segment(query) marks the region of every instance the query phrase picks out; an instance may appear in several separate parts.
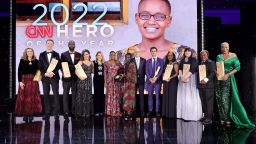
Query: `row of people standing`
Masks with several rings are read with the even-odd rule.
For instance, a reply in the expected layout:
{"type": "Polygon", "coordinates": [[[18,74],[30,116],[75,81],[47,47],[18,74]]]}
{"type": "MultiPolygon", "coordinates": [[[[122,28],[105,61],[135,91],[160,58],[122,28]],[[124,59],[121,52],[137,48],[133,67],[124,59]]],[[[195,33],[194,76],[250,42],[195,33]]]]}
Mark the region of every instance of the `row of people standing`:
{"type": "MultiPolygon", "coordinates": [[[[183,55],[179,62],[175,62],[175,55],[172,51],[168,53],[164,65],[164,60],[157,58],[157,48],[153,46],[150,50],[152,58],[147,61],[140,56],[140,50],[135,48],[135,58],[132,59],[132,54],[126,54],[126,61],[124,66],[117,60],[115,51],[110,52],[110,60],[103,64],[102,53],[97,53],[96,57],[99,57],[93,62],[90,61],[90,51],[84,50],[81,55],[75,51],[75,41],[69,41],[69,51],[62,53],[60,60],[58,53],[52,50],[54,44],[54,40],[47,40],[46,44],[47,50],[41,53],[39,58],[38,67],[43,76],[42,80],[44,93],[45,120],[49,119],[49,116],[52,112],[57,120],[59,116],[60,104],[60,99],[63,104],[64,115],[67,119],[70,112],[68,96],[71,88],[72,90],[72,113],[81,116],[90,115],[94,114],[94,110],[99,109],[95,112],[98,114],[103,114],[115,116],[121,116],[123,109],[125,115],[130,116],[135,110],[136,101],[135,96],[138,88],[140,95],[140,113],[144,115],[144,92],[145,84],[148,91],[148,116],[152,116],[153,112],[153,92],[156,96],[155,109],[156,115],[160,117],[160,93],[162,81],[162,76],[167,65],[171,63],[174,67],[168,80],[164,82],[162,108],[162,115],[168,117],[181,118],[185,120],[198,120],[202,118],[202,102],[205,115],[204,119],[211,121],[214,92],[214,85],[215,73],[214,62],[207,59],[203,59],[203,56],[208,57],[209,53],[205,52],[200,53],[202,63],[208,63],[212,66],[207,67],[207,79],[200,81],[198,87],[196,81],[197,65],[197,61],[193,56],[192,49],[186,48],[183,55]],[[63,78],[63,90],[64,88],[63,98],[59,98],[59,78],[58,69],[60,69],[60,62],[52,72],[47,72],[50,62],[54,58],[63,62],[68,62],[71,73],[71,78],[67,79],[63,78]],[[74,64],[80,63],[87,76],[87,80],[81,80],[76,77],[74,64]],[[50,103],[49,91],[51,84],[54,96],[54,103],[50,103]],[[95,97],[92,96],[92,80],[91,75],[94,71],[94,81],[95,97]],[[184,75],[183,68],[185,64],[190,64],[189,72],[184,75]],[[104,85],[106,88],[106,95],[104,98],[104,85]],[[144,80],[146,75],[146,85],[144,80]],[[201,97],[200,101],[199,92],[201,97]]],[[[29,91],[32,89],[26,81],[32,81],[35,91],[33,100],[26,99],[30,105],[25,107],[28,112],[32,105],[38,107],[32,110],[39,112],[43,110],[40,104],[39,92],[35,92],[38,87],[38,83],[32,80],[36,70],[37,60],[36,60],[32,49],[26,49],[19,66],[19,92],[16,105],[16,113],[21,114],[24,107],[24,92],[29,91]],[[32,74],[30,79],[26,78],[27,74],[32,74]],[[34,69],[29,72],[28,66],[34,69]],[[22,61],[26,61],[25,65],[22,61]]],[[[217,101],[221,115],[223,110],[221,103],[226,101],[219,98],[222,97],[217,88],[217,101]]],[[[240,67],[238,59],[237,60],[235,70],[231,68],[227,72],[226,78],[235,73],[240,67]]],[[[245,110],[242,108],[244,122],[248,124],[244,127],[252,125],[247,117],[245,110]]],[[[242,106],[238,98],[237,103],[242,106]]],[[[226,115],[221,116],[222,121],[226,115]]],[[[217,83],[217,86],[223,87],[217,83]]],[[[230,122],[225,119],[228,124],[230,122]]],[[[224,55],[224,49],[223,54],[217,57],[224,55]]]]}
{"type": "Polygon", "coordinates": [[[25,49],[22,57],[19,64],[18,71],[18,82],[19,80],[18,95],[16,101],[15,111],[16,115],[20,115],[24,116],[24,121],[33,121],[33,115],[41,113],[43,109],[40,95],[39,90],[39,83],[33,80],[38,69],[41,73],[42,77],[44,113],[45,113],[44,119],[49,120],[50,115],[54,115],[55,119],[59,119],[60,109],[63,111],[65,119],[68,119],[69,114],[71,113],[82,116],[87,115],[94,114],[94,108],[97,114],[103,114],[104,104],[104,77],[103,73],[104,69],[102,61],[103,55],[101,52],[97,53],[97,57],[96,61],[92,62],[90,60],[90,52],[87,50],[82,51],[82,55],[75,51],[75,41],[69,41],[68,46],[69,50],[61,54],[59,58],[59,54],[53,50],[54,41],[49,38],[46,42],[46,51],[42,52],[39,57],[39,60],[36,59],[33,48],[29,48],[25,49]],[[62,77],[63,85],[63,97],[60,97],[59,92],[59,78],[60,80],[59,71],[61,68],[61,62],[68,62],[71,77],[68,78],[62,77]],[[88,77],[86,80],[81,80],[76,76],[75,71],[75,65],[80,63],[85,72],[88,77]],[[59,60],[57,64],[53,71],[47,72],[48,67],[53,59],[59,60]],[[94,87],[98,87],[95,93],[95,99],[93,99],[92,94],[92,79],[91,74],[95,72],[94,79],[94,87]],[[50,88],[52,88],[53,96],[50,96],[50,88]],[[70,97],[69,93],[71,89],[72,97],[70,97]],[[92,104],[95,100],[96,105],[92,104]]]}
{"type": "Polygon", "coordinates": [[[96,55],[96,60],[92,62],[90,59],[90,50],[83,50],[81,54],[75,51],[75,42],[70,40],[68,44],[69,50],[61,54],[59,58],[59,54],[53,50],[54,41],[49,38],[46,42],[46,51],[42,52],[39,57],[39,61],[35,58],[34,50],[30,48],[25,49],[23,58],[21,58],[18,70],[19,84],[19,90],[16,102],[15,113],[24,116],[24,121],[32,121],[34,114],[42,112],[42,104],[40,95],[38,82],[33,80],[36,74],[37,70],[40,70],[42,77],[44,111],[45,115],[43,119],[49,120],[50,115],[54,115],[55,119],[59,119],[60,110],[62,109],[65,119],[68,119],[70,113],[78,116],[103,115],[103,114],[115,116],[121,116],[121,109],[125,111],[130,116],[135,109],[135,93],[136,73],[136,69],[134,63],[129,62],[133,56],[129,54],[126,55],[126,62],[124,66],[116,60],[115,52],[110,52],[110,60],[104,63],[103,53],[99,51],[96,55]],[[58,72],[61,68],[61,62],[68,62],[68,64],[71,76],[68,78],[62,77],[63,85],[63,98],[59,93],[59,81],[60,77],[58,72]],[[82,80],[75,75],[75,65],[79,63],[80,64],[87,77],[88,78],[82,80]],[[57,64],[53,71],[49,72],[47,71],[53,59],[58,60],[57,64]],[[120,73],[120,77],[121,81],[114,79],[113,77],[121,68],[126,73],[120,73]],[[92,94],[92,73],[94,73],[93,83],[94,89],[94,97],[92,94]],[[104,94],[104,86],[107,89],[106,100],[104,94]],[[52,88],[53,96],[50,96],[50,88],[52,88]],[[72,97],[69,94],[71,89],[72,97]],[[104,74],[106,77],[104,80],[104,74]],[[125,100],[121,100],[122,97],[125,100]]]}

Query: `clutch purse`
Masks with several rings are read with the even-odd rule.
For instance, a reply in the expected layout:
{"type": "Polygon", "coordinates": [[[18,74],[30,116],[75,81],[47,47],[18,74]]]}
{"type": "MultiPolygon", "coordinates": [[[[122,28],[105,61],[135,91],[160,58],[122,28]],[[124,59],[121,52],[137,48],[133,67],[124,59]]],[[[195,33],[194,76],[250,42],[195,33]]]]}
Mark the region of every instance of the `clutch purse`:
{"type": "Polygon", "coordinates": [[[125,73],[124,69],[120,67],[117,72],[118,73],[114,76],[114,80],[118,82],[121,82],[124,78],[122,75],[126,74],[125,73]]]}

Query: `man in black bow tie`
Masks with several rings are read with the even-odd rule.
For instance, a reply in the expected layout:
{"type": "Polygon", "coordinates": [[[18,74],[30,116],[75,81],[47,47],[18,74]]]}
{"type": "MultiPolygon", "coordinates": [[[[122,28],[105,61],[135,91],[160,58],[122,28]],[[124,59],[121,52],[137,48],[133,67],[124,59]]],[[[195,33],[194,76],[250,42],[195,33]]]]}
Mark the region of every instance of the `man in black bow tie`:
{"type": "MultiPolygon", "coordinates": [[[[81,54],[75,51],[75,42],[71,40],[68,43],[69,50],[61,54],[61,62],[68,62],[68,66],[70,71],[71,77],[67,78],[66,79],[63,75],[62,77],[63,85],[63,98],[62,100],[63,106],[64,117],[67,121],[68,117],[68,116],[71,111],[70,107],[69,107],[71,103],[70,102],[74,97],[75,99],[76,89],[76,85],[77,77],[75,74],[75,66],[79,61],[81,57],[81,54]],[[72,99],[70,98],[69,93],[69,92],[71,88],[72,95],[72,99]]],[[[63,73],[63,70],[62,71],[63,73]]]]}
{"type": "Polygon", "coordinates": [[[206,76],[202,81],[198,80],[198,87],[200,96],[202,103],[202,107],[204,115],[204,117],[200,120],[204,123],[202,124],[211,124],[212,122],[213,107],[214,101],[214,83],[216,71],[216,67],[214,61],[208,59],[209,53],[208,51],[204,50],[200,52],[201,64],[201,65],[205,65],[206,69],[206,76]]]}
{"type": "Polygon", "coordinates": [[[60,67],[60,62],[59,53],[53,51],[54,42],[52,39],[48,39],[46,42],[46,51],[40,53],[39,60],[39,70],[41,71],[42,77],[43,91],[44,95],[43,97],[44,101],[44,105],[45,115],[44,120],[49,120],[49,116],[50,116],[52,112],[55,116],[55,119],[58,120],[59,118],[59,108],[60,110],[59,103],[59,79],[60,79],[58,71],[59,71],[60,67]],[[50,72],[47,72],[47,70],[50,64],[53,59],[59,60],[54,70],[50,72]],[[50,86],[52,87],[53,95],[53,97],[50,96],[50,86]],[[53,98],[53,100],[50,99],[53,98]],[[52,100],[52,104],[51,102],[52,100]]]}

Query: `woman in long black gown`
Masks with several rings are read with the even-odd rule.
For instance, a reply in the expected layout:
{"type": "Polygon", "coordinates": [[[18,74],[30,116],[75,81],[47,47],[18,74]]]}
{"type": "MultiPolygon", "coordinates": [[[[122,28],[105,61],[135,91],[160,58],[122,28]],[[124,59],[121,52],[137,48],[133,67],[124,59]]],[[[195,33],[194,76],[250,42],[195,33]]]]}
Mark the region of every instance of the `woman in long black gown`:
{"type": "Polygon", "coordinates": [[[96,55],[96,59],[97,60],[93,61],[94,65],[94,76],[93,80],[94,88],[94,96],[93,98],[94,102],[94,106],[95,116],[99,116],[104,114],[105,101],[104,90],[104,64],[103,66],[104,60],[103,54],[100,50],[96,55]]]}
{"type": "Polygon", "coordinates": [[[79,79],[77,81],[77,91],[76,96],[74,99],[74,105],[73,114],[77,117],[81,116],[84,117],[88,117],[92,115],[94,115],[93,99],[92,92],[92,78],[91,74],[93,73],[93,62],[90,61],[90,54],[89,50],[86,49],[82,51],[81,61],[79,63],[87,76],[87,78],[83,80],[79,79]]]}
{"type": "Polygon", "coordinates": [[[174,53],[170,51],[167,55],[166,58],[165,63],[165,67],[166,69],[167,65],[173,65],[173,68],[170,76],[168,80],[163,82],[163,90],[162,107],[162,116],[165,117],[172,118],[176,118],[176,107],[177,97],[177,93],[178,77],[177,79],[178,71],[178,63],[174,61],[176,61],[175,55],[174,53]]]}

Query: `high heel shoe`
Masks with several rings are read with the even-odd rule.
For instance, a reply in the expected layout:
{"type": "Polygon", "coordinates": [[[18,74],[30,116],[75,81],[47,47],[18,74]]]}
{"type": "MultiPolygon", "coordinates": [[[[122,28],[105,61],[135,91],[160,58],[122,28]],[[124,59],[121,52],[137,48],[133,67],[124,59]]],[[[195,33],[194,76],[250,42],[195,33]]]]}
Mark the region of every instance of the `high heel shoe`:
{"type": "Polygon", "coordinates": [[[28,116],[24,116],[23,119],[24,122],[28,123],[29,119],[28,116]]]}
{"type": "Polygon", "coordinates": [[[29,118],[29,123],[33,122],[33,116],[29,116],[29,117],[28,120],[29,118]]]}

